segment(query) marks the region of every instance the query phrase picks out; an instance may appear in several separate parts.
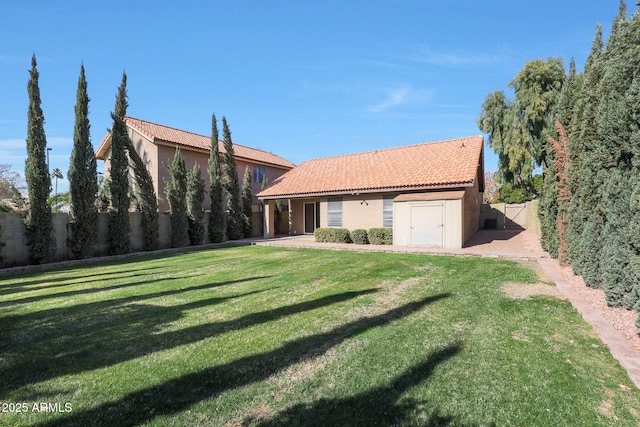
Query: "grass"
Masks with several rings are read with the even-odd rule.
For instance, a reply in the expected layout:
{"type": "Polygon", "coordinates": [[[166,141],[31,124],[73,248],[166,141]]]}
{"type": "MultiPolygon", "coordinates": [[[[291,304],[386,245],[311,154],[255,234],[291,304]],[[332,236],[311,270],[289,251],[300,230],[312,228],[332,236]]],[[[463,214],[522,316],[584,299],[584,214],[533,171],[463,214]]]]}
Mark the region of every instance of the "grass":
{"type": "Polygon", "coordinates": [[[540,281],[533,270],[510,261],[473,258],[252,247],[225,246],[215,249],[191,251],[0,276],[0,410],[0,425],[262,425],[325,425],[578,426],[639,425],[640,394],[600,340],[567,301],[550,297],[513,299],[501,290],[505,283],[535,284],[540,281]],[[50,412],[35,411],[43,401],[50,412]]]}

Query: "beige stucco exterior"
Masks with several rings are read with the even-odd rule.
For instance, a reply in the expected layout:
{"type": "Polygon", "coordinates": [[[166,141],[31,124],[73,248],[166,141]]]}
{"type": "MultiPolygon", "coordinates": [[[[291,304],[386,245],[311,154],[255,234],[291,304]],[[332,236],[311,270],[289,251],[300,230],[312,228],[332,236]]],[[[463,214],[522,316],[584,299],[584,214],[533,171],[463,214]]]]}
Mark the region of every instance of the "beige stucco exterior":
{"type": "MultiPolygon", "coordinates": [[[[350,230],[359,229],[366,229],[383,227],[383,198],[385,194],[394,195],[398,193],[371,193],[362,195],[352,195],[336,196],[342,198],[342,224],[341,228],[346,228],[350,230]]],[[[289,208],[289,234],[296,235],[301,234],[305,234],[305,226],[304,205],[307,203],[317,203],[319,207],[319,227],[328,227],[328,203],[329,197],[312,197],[310,198],[304,198],[288,199],[289,208]]]]}
{"type": "MultiPolygon", "coordinates": [[[[168,211],[168,205],[165,194],[166,182],[170,181],[170,175],[166,166],[173,160],[178,145],[161,141],[154,142],[146,136],[128,126],[129,136],[137,151],[150,173],[154,184],[154,189],[158,198],[158,206],[160,211],[168,211]]],[[[188,170],[192,169],[196,163],[199,165],[205,185],[206,192],[203,204],[203,209],[207,209],[211,206],[208,191],[210,184],[208,169],[209,151],[189,147],[181,146],[180,150],[188,170]]],[[[288,169],[279,167],[264,163],[236,157],[236,162],[239,182],[241,187],[246,167],[249,167],[253,178],[254,172],[254,166],[263,166],[268,182],[272,182],[278,177],[285,173],[288,169]]],[[[104,176],[109,178],[110,162],[110,148],[104,159],[104,176]]],[[[261,183],[252,183],[252,193],[257,194],[261,189],[261,183]]],[[[259,209],[259,201],[254,196],[253,211],[259,209]]],[[[130,182],[135,183],[132,171],[130,169],[130,182]]],[[[222,166],[222,154],[219,160],[222,166]]]]}
{"type": "MultiPolygon", "coordinates": [[[[478,189],[477,180],[473,186],[458,188],[452,191],[419,193],[420,192],[398,194],[397,192],[373,193],[354,195],[331,196],[342,199],[342,223],[340,227],[350,230],[378,228],[383,227],[383,205],[385,196],[397,196],[393,203],[393,225],[394,245],[413,246],[420,245],[411,239],[411,213],[414,206],[438,207],[442,208],[442,242],[439,246],[446,248],[460,248],[477,230],[482,193],[478,189]]],[[[319,227],[328,227],[328,206],[329,196],[288,199],[284,202],[290,207],[287,213],[289,220],[289,235],[309,234],[309,227],[305,232],[305,204],[314,203],[318,205],[319,227]]],[[[266,227],[265,234],[266,239],[274,236],[266,227]]],[[[274,204],[273,200],[266,201],[274,204]]]]}
{"type": "MultiPolygon", "coordinates": [[[[308,234],[318,227],[338,227],[350,230],[387,227],[393,229],[394,244],[405,246],[434,246],[448,248],[460,248],[478,229],[480,208],[484,189],[483,137],[475,136],[431,143],[427,143],[310,160],[294,168],[271,186],[257,194],[262,201],[271,202],[276,199],[286,199],[289,206],[289,234],[308,234]]],[[[274,224],[266,223],[265,237],[272,236],[268,231],[274,224]]]]}

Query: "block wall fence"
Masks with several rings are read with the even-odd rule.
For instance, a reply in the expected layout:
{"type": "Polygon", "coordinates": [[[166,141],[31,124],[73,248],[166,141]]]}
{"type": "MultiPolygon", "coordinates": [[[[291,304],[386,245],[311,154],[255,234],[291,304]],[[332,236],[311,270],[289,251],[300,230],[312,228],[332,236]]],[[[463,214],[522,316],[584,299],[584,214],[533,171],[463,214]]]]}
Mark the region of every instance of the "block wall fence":
{"type": "MultiPolygon", "coordinates": [[[[0,249],[4,261],[2,267],[24,266],[29,264],[29,252],[26,239],[25,228],[22,215],[18,213],[10,212],[0,214],[0,225],[2,229],[0,240],[5,246],[0,249]]],[[[69,238],[70,222],[70,215],[66,213],[52,213],[56,245],[56,249],[53,261],[62,261],[75,259],[67,244],[69,238]]],[[[98,232],[97,241],[94,247],[94,253],[89,255],[98,257],[108,255],[109,246],[108,241],[108,213],[98,213],[98,232]]],[[[132,252],[138,252],[143,250],[143,243],[142,214],[138,212],[130,212],[131,240],[132,252]]],[[[165,249],[170,248],[170,217],[168,213],[159,213],[159,249],[165,249]]],[[[253,225],[253,236],[262,236],[262,213],[254,212],[252,217],[253,225]]],[[[204,244],[210,243],[208,236],[208,226],[209,212],[205,212],[204,225],[204,244]]]]}
{"type": "Polygon", "coordinates": [[[490,204],[485,204],[481,205],[479,224],[480,229],[486,228],[488,223],[485,220],[495,221],[495,228],[499,230],[509,228],[507,224],[510,223],[513,225],[519,224],[522,228],[540,236],[540,224],[538,214],[538,199],[521,204],[508,204],[502,203],[490,204]],[[512,217],[510,215],[517,215],[517,217],[512,217]]]}

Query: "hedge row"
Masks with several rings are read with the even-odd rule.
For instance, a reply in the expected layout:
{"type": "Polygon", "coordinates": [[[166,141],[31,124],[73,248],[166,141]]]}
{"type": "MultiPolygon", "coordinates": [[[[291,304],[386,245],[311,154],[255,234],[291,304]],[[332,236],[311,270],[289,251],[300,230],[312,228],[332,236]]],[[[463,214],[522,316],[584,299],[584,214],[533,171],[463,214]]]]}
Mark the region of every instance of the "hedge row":
{"type": "Polygon", "coordinates": [[[347,229],[343,228],[317,228],[314,232],[314,238],[316,242],[339,243],[371,244],[380,245],[393,245],[393,236],[391,228],[373,228],[369,230],[361,229],[356,229],[351,232],[347,229]]]}

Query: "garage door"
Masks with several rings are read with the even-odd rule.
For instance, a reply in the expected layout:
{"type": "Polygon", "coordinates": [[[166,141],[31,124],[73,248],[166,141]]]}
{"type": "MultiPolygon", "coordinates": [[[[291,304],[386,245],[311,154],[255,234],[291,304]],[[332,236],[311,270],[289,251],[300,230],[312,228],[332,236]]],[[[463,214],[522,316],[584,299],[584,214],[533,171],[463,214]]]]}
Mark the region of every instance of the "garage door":
{"type": "Polygon", "coordinates": [[[410,217],[410,246],[436,247],[443,247],[443,233],[444,229],[443,216],[444,204],[417,205],[411,206],[410,217]]]}

